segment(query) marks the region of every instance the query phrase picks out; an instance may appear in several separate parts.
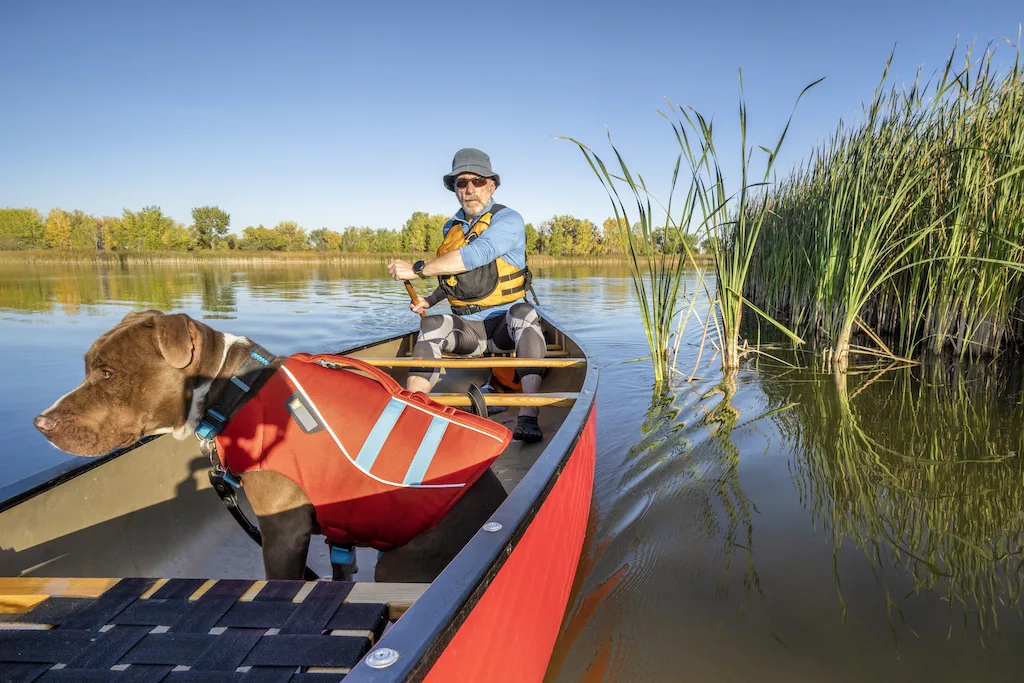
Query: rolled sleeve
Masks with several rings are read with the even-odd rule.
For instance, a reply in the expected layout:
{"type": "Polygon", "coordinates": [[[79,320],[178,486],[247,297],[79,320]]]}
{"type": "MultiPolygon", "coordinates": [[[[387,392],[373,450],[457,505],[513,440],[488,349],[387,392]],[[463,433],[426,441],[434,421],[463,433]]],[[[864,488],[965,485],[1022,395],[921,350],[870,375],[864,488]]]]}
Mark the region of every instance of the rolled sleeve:
{"type": "Polygon", "coordinates": [[[523,218],[518,212],[507,208],[494,215],[490,226],[476,239],[460,249],[463,262],[467,270],[472,270],[487,264],[499,257],[520,268],[525,267],[525,226],[523,218]]]}

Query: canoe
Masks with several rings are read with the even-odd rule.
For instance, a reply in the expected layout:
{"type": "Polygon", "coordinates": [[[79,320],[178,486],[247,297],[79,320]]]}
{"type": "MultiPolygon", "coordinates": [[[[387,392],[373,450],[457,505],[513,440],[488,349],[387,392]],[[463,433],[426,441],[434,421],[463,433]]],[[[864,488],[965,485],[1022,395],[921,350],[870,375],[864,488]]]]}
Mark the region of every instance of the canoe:
{"type": "MultiPolygon", "coordinates": [[[[209,464],[195,441],[159,436],[98,458],[77,458],[0,491],[0,680],[327,681],[542,681],[567,604],[587,527],[595,464],[597,370],[581,346],[549,320],[543,321],[549,356],[540,394],[486,394],[487,405],[509,406],[490,418],[514,427],[517,405],[540,405],[544,440],[535,444],[512,442],[491,467],[508,495],[432,583],[379,583],[372,580],[376,551],[358,549],[359,572],[352,581],[264,581],[260,551],[227,512],[208,481],[209,464]]],[[[508,354],[437,360],[444,372],[431,397],[447,405],[468,406],[467,387],[485,383],[493,367],[527,363],[508,354]]],[[[416,337],[412,332],[339,352],[376,364],[404,384],[408,367],[425,365],[408,359],[416,337]]],[[[313,538],[308,565],[320,576],[331,576],[328,548],[313,538]]],[[[241,494],[241,507],[255,520],[241,494]]]]}

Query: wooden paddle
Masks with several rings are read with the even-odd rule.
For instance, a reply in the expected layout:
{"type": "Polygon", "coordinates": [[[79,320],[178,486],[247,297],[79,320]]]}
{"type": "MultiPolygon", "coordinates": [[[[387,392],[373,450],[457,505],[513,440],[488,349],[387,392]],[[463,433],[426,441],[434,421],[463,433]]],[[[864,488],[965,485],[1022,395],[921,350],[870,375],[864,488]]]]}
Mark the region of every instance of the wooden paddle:
{"type": "MultiPolygon", "coordinates": [[[[411,284],[409,280],[403,280],[404,283],[411,300],[414,305],[420,302],[420,298],[415,290],[411,284]]],[[[420,317],[426,317],[426,311],[424,310],[419,313],[420,317]]]]}

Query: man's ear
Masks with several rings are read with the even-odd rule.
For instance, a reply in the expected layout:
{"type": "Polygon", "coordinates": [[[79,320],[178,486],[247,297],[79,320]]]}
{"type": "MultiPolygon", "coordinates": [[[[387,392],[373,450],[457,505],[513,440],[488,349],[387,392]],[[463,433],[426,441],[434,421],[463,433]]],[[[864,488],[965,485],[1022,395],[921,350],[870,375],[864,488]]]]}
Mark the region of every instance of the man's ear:
{"type": "Polygon", "coordinates": [[[181,369],[191,364],[195,352],[194,333],[197,337],[199,332],[195,328],[193,321],[186,314],[174,314],[166,316],[161,315],[154,320],[159,348],[165,360],[173,367],[181,369]]]}

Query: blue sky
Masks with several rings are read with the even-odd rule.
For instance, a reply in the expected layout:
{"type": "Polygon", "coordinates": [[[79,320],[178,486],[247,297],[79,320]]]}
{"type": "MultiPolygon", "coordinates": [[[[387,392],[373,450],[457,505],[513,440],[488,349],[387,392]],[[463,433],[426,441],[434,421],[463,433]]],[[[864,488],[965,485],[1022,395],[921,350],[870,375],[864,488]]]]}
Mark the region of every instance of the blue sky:
{"type": "Polygon", "coordinates": [[[458,148],[471,145],[487,151],[504,182],[496,197],[536,225],[559,213],[600,221],[612,213],[606,196],[575,145],[554,136],[574,136],[608,157],[605,125],[631,165],[659,191],[666,188],[678,149],[668,124],[656,112],[667,98],[716,117],[723,152],[736,159],[737,67],[743,68],[752,143],[773,143],[802,88],[816,78],[827,77],[800,102],[780,163],[791,166],[834,128],[840,116],[854,118],[876,84],[892,47],[896,77],[911,77],[920,65],[927,75],[941,67],[958,37],[961,43],[997,41],[1004,64],[1016,54],[1001,38],[1016,40],[1024,8],[1019,2],[735,2],[662,4],[651,2],[321,2],[0,2],[0,176],[0,206],[79,209],[98,216],[154,205],[187,226],[194,206],[218,205],[232,215],[232,230],[291,219],[308,229],[354,225],[400,228],[414,210],[451,214],[458,206],[440,182],[458,148]]]}

